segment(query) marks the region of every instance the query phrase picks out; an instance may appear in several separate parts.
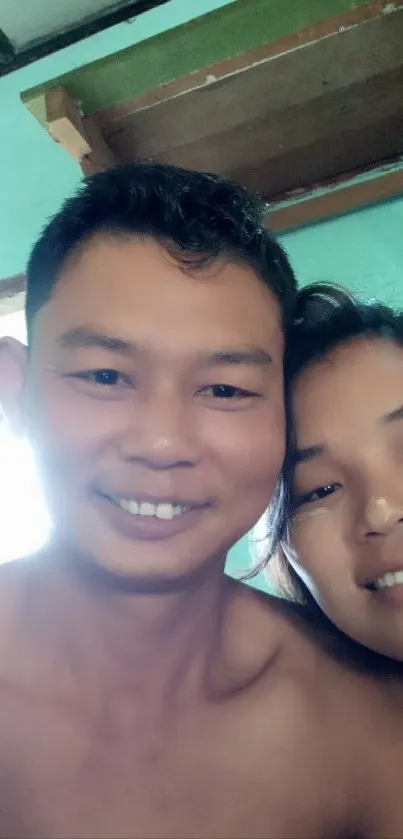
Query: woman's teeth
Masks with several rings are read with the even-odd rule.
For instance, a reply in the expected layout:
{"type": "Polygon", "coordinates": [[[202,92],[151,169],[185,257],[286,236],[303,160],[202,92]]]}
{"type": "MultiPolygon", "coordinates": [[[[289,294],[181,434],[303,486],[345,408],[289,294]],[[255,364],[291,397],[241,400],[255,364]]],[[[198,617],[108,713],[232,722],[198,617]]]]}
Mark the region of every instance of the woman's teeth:
{"type": "Polygon", "coordinates": [[[378,579],[374,582],[374,588],[378,590],[381,589],[392,587],[396,585],[403,584],[403,570],[392,572],[388,572],[383,576],[378,579]]]}
{"type": "Polygon", "coordinates": [[[177,504],[165,503],[154,504],[150,502],[141,502],[133,500],[120,499],[118,503],[121,508],[132,515],[136,516],[153,517],[165,520],[170,520],[184,513],[187,508],[182,505],[177,504]]]}

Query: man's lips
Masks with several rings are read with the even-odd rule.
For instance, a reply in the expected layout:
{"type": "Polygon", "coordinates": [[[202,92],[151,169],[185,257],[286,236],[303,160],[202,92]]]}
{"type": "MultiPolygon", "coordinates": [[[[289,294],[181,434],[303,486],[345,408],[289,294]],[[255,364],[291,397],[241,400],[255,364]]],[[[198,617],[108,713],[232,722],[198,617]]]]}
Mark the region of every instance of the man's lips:
{"type": "Polygon", "coordinates": [[[146,501],[143,497],[131,497],[109,496],[98,493],[96,497],[104,518],[114,530],[129,539],[164,539],[178,534],[192,527],[210,506],[210,503],[185,505],[166,500],[162,501],[154,497],[154,501],[146,501]]]}
{"type": "Polygon", "coordinates": [[[115,503],[119,504],[123,501],[134,502],[139,504],[146,503],[154,505],[167,504],[177,505],[191,509],[202,508],[212,504],[211,499],[204,498],[202,499],[187,495],[183,495],[179,493],[152,493],[142,490],[116,490],[104,489],[95,488],[95,492],[105,498],[115,503]]]}

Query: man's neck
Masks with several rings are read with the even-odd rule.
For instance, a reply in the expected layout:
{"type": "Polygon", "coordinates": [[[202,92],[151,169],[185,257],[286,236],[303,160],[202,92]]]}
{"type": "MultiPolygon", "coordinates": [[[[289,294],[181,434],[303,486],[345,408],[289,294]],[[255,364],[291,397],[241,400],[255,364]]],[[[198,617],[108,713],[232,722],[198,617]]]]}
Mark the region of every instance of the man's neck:
{"type": "Polygon", "coordinates": [[[225,609],[227,585],[220,562],[201,580],[194,580],[162,592],[129,590],[123,585],[114,585],[105,577],[83,573],[78,564],[56,554],[40,559],[31,582],[29,596],[31,600],[30,620],[35,621],[34,632],[43,632],[43,644],[52,647],[51,654],[68,663],[68,690],[88,696],[89,703],[102,693],[104,697],[135,697],[139,703],[156,703],[155,714],[159,712],[157,706],[168,703],[183,703],[202,695],[205,690],[209,665],[217,653],[222,615],[225,609]],[[49,640],[49,626],[53,634],[49,640]]]}

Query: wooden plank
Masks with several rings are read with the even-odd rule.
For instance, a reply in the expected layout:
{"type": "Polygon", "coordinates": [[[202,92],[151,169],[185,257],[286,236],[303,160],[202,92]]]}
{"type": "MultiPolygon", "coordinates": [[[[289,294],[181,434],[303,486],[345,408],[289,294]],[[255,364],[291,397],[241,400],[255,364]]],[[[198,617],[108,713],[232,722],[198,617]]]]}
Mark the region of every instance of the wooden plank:
{"type": "Polygon", "coordinates": [[[84,174],[87,175],[106,170],[117,165],[122,162],[120,156],[110,148],[104,137],[95,117],[88,116],[83,118],[83,124],[85,132],[91,151],[81,161],[81,168],[84,174]]]}
{"type": "Polygon", "coordinates": [[[284,233],[300,227],[310,225],[384,201],[403,196],[403,167],[395,171],[382,173],[359,183],[346,183],[343,187],[331,189],[324,194],[314,194],[307,198],[273,210],[268,210],[267,221],[271,229],[278,233],[284,233]]]}
{"type": "MultiPolygon", "coordinates": [[[[240,0],[234,3],[153,38],[56,78],[47,83],[26,91],[22,95],[22,100],[40,122],[43,118],[42,98],[45,88],[63,86],[75,100],[80,102],[87,115],[113,106],[199,70],[235,56],[264,44],[271,43],[322,21],[368,4],[367,0],[272,0],[240,0]]],[[[381,6],[377,0],[378,13],[381,6]]]]}
{"type": "MultiPolygon", "coordinates": [[[[397,85],[402,66],[403,11],[315,42],[308,47],[267,60],[243,72],[236,74],[200,90],[192,92],[107,125],[102,114],[97,114],[112,148],[124,159],[129,160],[134,146],[138,156],[163,156],[167,161],[174,162],[175,149],[180,150],[180,159],[193,144],[203,144],[203,162],[199,166],[208,166],[212,145],[225,147],[224,161],[229,142],[232,148],[233,139],[229,140],[229,132],[239,128],[239,145],[259,142],[262,125],[270,132],[270,137],[261,138],[263,146],[279,150],[284,142],[284,133],[296,134],[291,119],[301,119],[301,109],[290,116],[293,107],[312,103],[312,119],[317,119],[326,98],[341,91],[337,108],[354,115],[357,103],[361,114],[366,102],[383,94],[382,87],[386,88],[386,97],[390,100],[387,81],[373,81],[373,91],[366,91],[367,80],[376,74],[376,79],[389,72],[397,71],[397,85]],[[353,87],[361,82],[365,88],[353,87]]],[[[327,110],[325,118],[327,132],[334,122],[327,110]]],[[[233,168],[239,165],[239,161],[226,167],[233,168]]],[[[192,153],[192,160],[199,152],[192,153]]]]}
{"type": "Polygon", "coordinates": [[[93,117],[83,117],[77,105],[64,88],[56,87],[45,92],[46,120],[48,132],[54,141],[62,145],[66,152],[81,165],[84,174],[90,174],[110,168],[119,163],[119,156],[110,149],[103,136],[101,131],[93,117]]]}
{"type": "MultiPolygon", "coordinates": [[[[261,48],[260,60],[248,69],[233,73],[189,93],[131,114],[122,106],[97,113],[94,131],[101,123],[114,158],[107,154],[83,156],[81,165],[85,175],[101,170],[119,161],[146,157],[200,169],[212,169],[272,196],[396,154],[403,131],[401,99],[402,76],[403,11],[380,14],[403,6],[403,0],[388,5],[382,0],[375,0],[345,12],[342,16],[323,21],[261,48]],[[364,146],[360,134],[364,129],[367,134],[364,146]],[[278,55],[282,48],[290,51],[278,55]]],[[[245,55],[229,61],[245,61],[245,55]]]]}
{"type": "Polygon", "coordinates": [[[78,162],[91,153],[92,149],[87,139],[82,117],[76,104],[63,87],[56,87],[45,92],[46,121],[48,133],[55,142],[62,145],[66,152],[78,162]]]}
{"type": "Polygon", "coordinates": [[[403,9],[352,27],[335,32],[300,49],[267,60],[249,69],[165,103],[141,111],[104,127],[111,147],[125,160],[151,156],[160,161],[198,169],[207,169],[232,178],[270,197],[376,163],[399,153],[403,150],[403,9]]]}
{"type": "Polygon", "coordinates": [[[370,166],[377,167],[390,158],[401,152],[401,118],[386,121],[365,129],[365,142],[363,142],[364,129],[359,128],[354,132],[348,132],[341,135],[336,132],[331,136],[298,151],[291,151],[277,158],[251,163],[246,167],[229,172],[228,176],[252,189],[260,191],[270,200],[280,200],[285,193],[311,187],[321,181],[327,181],[352,170],[359,171],[370,166]]]}
{"type": "MultiPolygon", "coordinates": [[[[231,177],[249,187],[273,196],[307,184],[393,156],[402,150],[403,118],[401,91],[403,87],[403,69],[346,89],[276,112],[195,143],[170,149],[153,156],[156,160],[202,170],[208,170],[231,177]]],[[[147,153],[147,138],[123,134],[112,145],[123,159],[130,160],[134,151],[141,157],[147,153]]],[[[160,131],[165,131],[163,122],[160,131]]]]}
{"type": "MultiPolygon", "coordinates": [[[[131,115],[167,102],[172,106],[174,100],[189,92],[209,92],[212,85],[215,91],[232,77],[274,58],[311,44],[316,41],[329,37],[398,10],[403,7],[403,0],[397,0],[392,4],[386,0],[373,0],[359,7],[350,9],[342,14],[322,20],[290,34],[237,55],[232,58],[221,61],[211,66],[202,68],[161,85],[133,98],[97,112],[97,122],[112,131],[112,123],[117,123],[131,115]]],[[[40,96],[34,107],[41,110],[40,96]]]]}

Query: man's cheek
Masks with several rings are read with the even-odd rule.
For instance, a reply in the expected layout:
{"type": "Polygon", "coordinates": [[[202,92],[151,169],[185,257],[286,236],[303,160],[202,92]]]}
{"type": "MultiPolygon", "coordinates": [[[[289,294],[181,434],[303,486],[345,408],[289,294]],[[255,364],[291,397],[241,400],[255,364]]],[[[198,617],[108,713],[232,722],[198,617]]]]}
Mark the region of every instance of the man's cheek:
{"type": "Polygon", "coordinates": [[[46,421],[41,422],[39,425],[34,423],[30,425],[29,437],[34,447],[41,451],[46,459],[65,461],[74,460],[81,458],[87,453],[89,454],[96,444],[96,441],[91,431],[90,427],[81,427],[74,423],[66,423],[66,417],[62,423],[53,422],[53,418],[48,417],[46,421]]]}
{"type": "Polygon", "coordinates": [[[95,416],[93,411],[84,411],[77,413],[73,405],[68,401],[55,401],[42,399],[33,404],[27,405],[26,418],[26,425],[28,436],[45,450],[49,448],[56,450],[82,451],[93,447],[97,439],[107,434],[108,428],[103,421],[102,412],[95,416]]]}
{"type": "Polygon", "coordinates": [[[60,417],[56,415],[47,413],[35,418],[31,417],[27,434],[28,440],[32,448],[41,478],[46,481],[57,482],[80,480],[80,476],[88,470],[89,465],[95,461],[101,445],[99,440],[94,434],[90,425],[81,425],[74,421],[69,421],[69,417],[60,417]]]}

